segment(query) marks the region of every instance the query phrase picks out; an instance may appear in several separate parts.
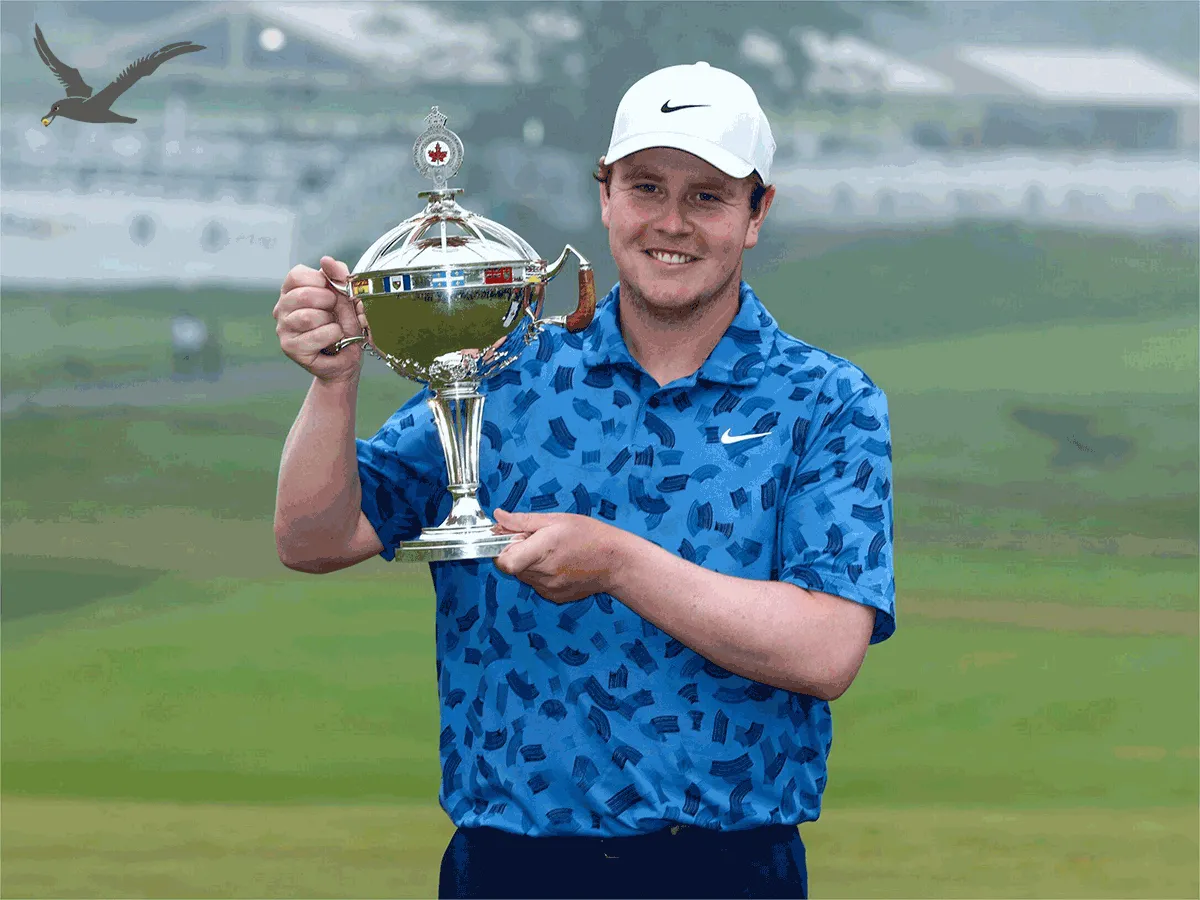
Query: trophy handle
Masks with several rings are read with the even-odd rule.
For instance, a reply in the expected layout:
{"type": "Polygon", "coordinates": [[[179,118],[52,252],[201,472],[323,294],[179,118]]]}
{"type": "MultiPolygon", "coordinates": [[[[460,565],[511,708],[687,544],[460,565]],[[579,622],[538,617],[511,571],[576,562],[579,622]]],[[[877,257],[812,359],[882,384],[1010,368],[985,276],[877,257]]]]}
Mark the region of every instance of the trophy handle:
{"type": "MultiPolygon", "coordinates": [[[[341,339],[329,347],[323,348],[320,352],[324,355],[337,355],[341,350],[350,345],[368,340],[368,333],[365,328],[363,334],[341,339]]],[[[353,301],[353,295],[349,281],[344,284],[335,281],[322,269],[322,273],[329,286],[339,294],[353,301]]]]}
{"type": "Polygon", "coordinates": [[[557,260],[549,266],[542,280],[543,285],[553,279],[561,270],[569,253],[574,254],[579,262],[578,289],[578,300],[576,310],[565,316],[548,317],[537,320],[537,326],[554,325],[564,326],[569,332],[578,332],[587,328],[592,322],[595,311],[595,295],[594,276],[590,263],[574,248],[567,243],[557,260]]]}

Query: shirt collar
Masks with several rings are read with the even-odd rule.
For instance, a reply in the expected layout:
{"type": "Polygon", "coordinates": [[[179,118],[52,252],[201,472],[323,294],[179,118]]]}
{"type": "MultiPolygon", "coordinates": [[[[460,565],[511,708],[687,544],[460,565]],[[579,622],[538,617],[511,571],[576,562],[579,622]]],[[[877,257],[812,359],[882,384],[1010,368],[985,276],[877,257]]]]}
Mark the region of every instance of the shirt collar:
{"type": "MultiPolygon", "coordinates": [[[[701,379],[717,384],[751,386],[756,385],[765,371],[766,363],[774,347],[777,323],[746,282],[742,281],[739,287],[739,308],[729,327],[698,371],[684,381],[692,383],[701,379]]],[[[642,368],[630,354],[619,327],[619,283],[597,305],[593,321],[584,333],[581,360],[587,368],[626,365],[640,372],[642,368]]]]}

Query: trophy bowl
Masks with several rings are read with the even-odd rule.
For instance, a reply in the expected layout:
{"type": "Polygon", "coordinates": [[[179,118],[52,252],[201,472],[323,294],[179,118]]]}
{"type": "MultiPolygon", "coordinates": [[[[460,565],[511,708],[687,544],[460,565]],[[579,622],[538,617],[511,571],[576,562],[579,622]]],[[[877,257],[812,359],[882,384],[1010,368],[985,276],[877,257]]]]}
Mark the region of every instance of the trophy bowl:
{"type": "Polygon", "coordinates": [[[494,533],[495,524],[477,502],[483,397],[479,384],[516,360],[542,329],[555,326],[578,332],[589,326],[595,311],[594,277],[589,262],[570,245],[550,264],[512,230],[461,207],[454,197],[463,191],[446,187],[464,158],[461,140],[444,126],[448,119],[434,106],[414,147],[414,165],[434,182],[434,189],[417,195],[428,200],[425,209],[389,230],[363,254],[344,285],[326,277],[332,287],[355,303],[361,301],[367,325],[363,334],[344,338],[322,352],[332,355],[357,341],[398,374],[430,388],[429,405],[446,460],[452,510],[440,525],[425,528],[417,539],[399,544],[395,558],[407,561],[436,561],[493,557],[520,536],[494,533]],[[579,260],[577,308],[567,316],[542,317],[546,286],[563,268],[569,254],[579,260]]]}

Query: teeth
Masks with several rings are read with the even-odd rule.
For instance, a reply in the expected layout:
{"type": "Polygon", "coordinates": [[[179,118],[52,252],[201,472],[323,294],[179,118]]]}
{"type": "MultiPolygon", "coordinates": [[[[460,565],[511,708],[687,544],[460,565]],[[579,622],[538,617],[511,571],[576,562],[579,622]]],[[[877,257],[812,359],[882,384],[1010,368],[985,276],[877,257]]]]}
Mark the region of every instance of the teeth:
{"type": "Polygon", "coordinates": [[[692,257],[681,254],[674,254],[651,250],[646,252],[658,261],[670,264],[681,264],[693,261],[692,257]]]}

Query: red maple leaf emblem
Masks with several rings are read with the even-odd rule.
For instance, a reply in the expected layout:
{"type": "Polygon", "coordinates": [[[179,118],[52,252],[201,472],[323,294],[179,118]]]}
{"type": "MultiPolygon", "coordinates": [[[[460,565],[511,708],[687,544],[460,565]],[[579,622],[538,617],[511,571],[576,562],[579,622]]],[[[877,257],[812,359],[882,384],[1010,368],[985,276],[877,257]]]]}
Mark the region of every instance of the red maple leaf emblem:
{"type": "Polygon", "coordinates": [[[427,151],[430,160],[435,163],[442,163],[446,159],[448,155],[447,151],[441,148],[440,142],[435,144],[433,149],[427,151]]]}

